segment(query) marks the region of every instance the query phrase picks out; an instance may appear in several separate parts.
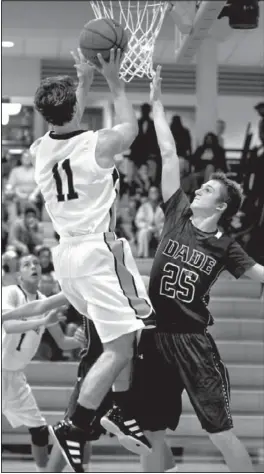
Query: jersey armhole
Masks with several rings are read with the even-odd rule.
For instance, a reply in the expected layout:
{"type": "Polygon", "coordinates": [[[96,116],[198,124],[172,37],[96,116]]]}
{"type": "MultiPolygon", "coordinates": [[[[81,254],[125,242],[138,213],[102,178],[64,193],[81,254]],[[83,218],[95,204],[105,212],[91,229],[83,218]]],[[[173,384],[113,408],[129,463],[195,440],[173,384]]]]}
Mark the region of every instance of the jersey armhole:
{"type": "Polygon", "coordinates": [[[103,130],[112,130],[110,129],[102,129],[94,133],[96,133],[96,138],[94,152],[94,159],[96,170],[100,172],[101,174],[106,175],[107,175],[113,171],[115,167],[114,158],[115,155],[113,155],[113,165],[109,167],[101,167],[98,163],[96,159],[96,150],[98,142],[99,136],[99,132],[101,132],[103,130]]]}

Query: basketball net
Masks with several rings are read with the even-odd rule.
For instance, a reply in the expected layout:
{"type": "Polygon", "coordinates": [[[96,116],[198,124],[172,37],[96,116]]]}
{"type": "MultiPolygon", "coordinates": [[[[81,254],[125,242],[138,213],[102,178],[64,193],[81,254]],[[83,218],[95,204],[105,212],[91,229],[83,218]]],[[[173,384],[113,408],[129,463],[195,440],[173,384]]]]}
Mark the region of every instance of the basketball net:
{"type": "Polygon", "coordinates": [[[114,19],[122,25],[130,37],[127,50],[122,61],[120,69],[120,77],[129,83],[135,76],[140,77],[146,76],[151,79],[154,75],[153,64],[153,55],[156,40],[161,28],[167,10],[169,6],[169,2],[165,1],[153,1],[109,0],[90,1],[96,18],[110,18],[114,19]]]}

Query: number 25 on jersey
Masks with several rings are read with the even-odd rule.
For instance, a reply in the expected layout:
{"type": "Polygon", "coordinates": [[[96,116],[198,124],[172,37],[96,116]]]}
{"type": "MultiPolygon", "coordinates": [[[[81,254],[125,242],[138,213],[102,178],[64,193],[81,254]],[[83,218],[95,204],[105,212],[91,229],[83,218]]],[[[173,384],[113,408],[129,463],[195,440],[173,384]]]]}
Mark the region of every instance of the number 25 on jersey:
{"type": "MultiPolygon", "coordinates": [[[[71,200],[78,199],[78,193],[74,190],[73,175],[72,170],[70,164],[70,159],[65,159],[62,163],[62,168],[66,174],[67,178],[68,191],[67,196],[67,200],[71,200]]],[[[58,170],[58,163],[56,163],[52,169],[53,177],[55,180],[57,192],[57,198],[58,202],[62,202],[65,201],[65,194],[63,194],[63,185],[62,180],[60,174],[58,170]]]]}
{"type": "Polygon", "coordinates": [[[173,299],[177,298],[178,299],[186,303],[190,303],[193,301],[195,293],[195,287],[194,283],[198,280],[198,275],[196,272],[183,268],[181,269],[178,265],[171,263],[166,263],[163,269],[166,274],[161,278],[160,294],[173,299]]]}

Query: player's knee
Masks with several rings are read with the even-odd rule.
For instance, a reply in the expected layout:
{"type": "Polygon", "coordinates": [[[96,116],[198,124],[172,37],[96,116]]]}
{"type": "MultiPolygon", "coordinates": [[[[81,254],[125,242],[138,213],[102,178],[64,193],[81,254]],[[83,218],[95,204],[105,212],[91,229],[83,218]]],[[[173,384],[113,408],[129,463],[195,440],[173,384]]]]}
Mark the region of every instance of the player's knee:
{"type": "Polygon", "coordinates": [[[28,428],[31,436],[32,442],[35,446],[43,447],[48,445],[49,439],[49,434],[48,427],[47,425],[43,425],[44,426],[28,428]]]}

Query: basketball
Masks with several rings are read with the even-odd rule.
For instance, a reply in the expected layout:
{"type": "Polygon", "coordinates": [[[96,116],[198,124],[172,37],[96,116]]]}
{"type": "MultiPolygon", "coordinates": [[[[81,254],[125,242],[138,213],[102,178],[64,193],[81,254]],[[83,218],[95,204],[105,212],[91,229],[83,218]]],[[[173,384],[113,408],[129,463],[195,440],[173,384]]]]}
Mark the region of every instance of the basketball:
{"type": "Polygon", "coordinates": [[[100,19],[95,19],[85,24],[80,36],[79,45],[82,52],[86,59],[98,66],[100,65],[96,54],[100,53],[105,61],[108,61],[110,56],[110,51],[112,48],[121,49],[121,58],[126,50],[128,42],[128,37],[123,27],[113,19],[105,18],[100,19]]]}

